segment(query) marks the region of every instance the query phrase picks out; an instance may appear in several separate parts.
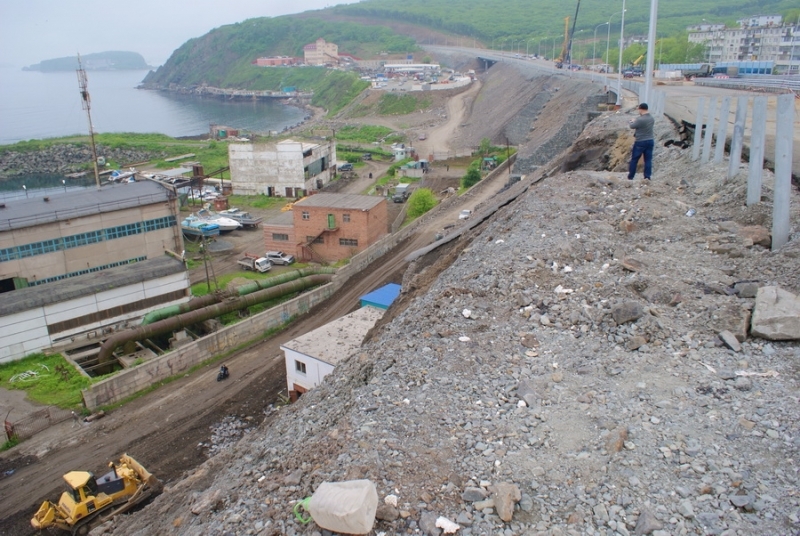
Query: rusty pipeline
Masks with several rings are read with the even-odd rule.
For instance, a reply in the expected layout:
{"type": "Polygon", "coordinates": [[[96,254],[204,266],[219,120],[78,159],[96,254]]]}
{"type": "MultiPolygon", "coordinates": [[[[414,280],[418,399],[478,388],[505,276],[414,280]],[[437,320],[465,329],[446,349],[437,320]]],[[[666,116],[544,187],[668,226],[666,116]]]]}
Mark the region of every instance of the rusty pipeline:
{"type": "Polygon", "coordinates": [[[327,274],[319,274],[306,277],[252,293],[247,295],[217,303],[149,324],[117,333],[105,340],[101,346],[98,358],[101,364],[109,362],[115,349],[119,346],[128,342],[142,340],[172,331],[254,305],[288,294],[307,289],[322,284],[330,282],[334,276],[327,274]]]}

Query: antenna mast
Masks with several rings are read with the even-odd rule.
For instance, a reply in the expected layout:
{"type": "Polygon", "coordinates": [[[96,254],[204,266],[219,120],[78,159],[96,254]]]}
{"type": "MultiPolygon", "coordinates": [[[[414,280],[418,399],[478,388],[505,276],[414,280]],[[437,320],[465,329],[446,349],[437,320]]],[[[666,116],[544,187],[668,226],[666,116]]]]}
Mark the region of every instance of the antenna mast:
{"type": "Polygon", "coordinates": [[[96,145],[95,144],[93,127],[90,110],[91,106],[90,97],[88,90],[87,77],[86,73],[82,66],[80,56],[78,53],[78,65],[77,74],[82,102],[82,107],[87,113],[89,125],[89,130],[93,161],[93,169],[97,187],[100,188],[99,174],[98,170],[96,145]]]}

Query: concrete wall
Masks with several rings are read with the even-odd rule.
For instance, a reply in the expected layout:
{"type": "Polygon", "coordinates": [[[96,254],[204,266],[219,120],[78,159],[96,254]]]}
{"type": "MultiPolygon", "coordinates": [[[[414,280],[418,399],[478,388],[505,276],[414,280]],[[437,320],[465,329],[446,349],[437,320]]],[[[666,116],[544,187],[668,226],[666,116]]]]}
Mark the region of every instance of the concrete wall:
{"type": "Polygon", "coordinates": [[[193,367],[215,356],[231,351],[247,342],[256,340],[267,330],[280,326],[293,316],[306,313],[311,308],[331,296],[336,287],[329,283],[269,310],[251,317],[156,358],[136,367],[122,371],[82,391],[85,406],[91,410],[118,402],[155,383],[175,375],[184,373],[193,367]]]}
{"type": "Polygon", "coordinates": [[[0,331],[3,335],[0,345],[0,362],[13,361],[52,346],[63,340],[79,336],[86,338],[86,333],[122,323],[134,318],[139,318],[148,312],[188,300],[188,295],[184,299],[160,302],[149,308],[120,314],[63,331],[51,333],[55,325],[70,319],[90,316],[94,313],[122,310],[117,306],[165,295],[178,291],[183,291],[188,294],[189,283],[188,272],[182,272],[152,280],[138,283],[66,301],[33,308],[0,318],[0,331]]]}
{"type": "Polygon", "coordinates": [[[329,183],[335,168],[335,150],[329,144],[312,144],[289,140],[285,140],[277,143],[256,144],[250,143],[233,143],[229,145],[229,163],[231,170],[231,181],[234,193],[242,195],[269,195],[272,187],[272,195],[282,197],[295,197],[303,194],[298,191],[317,189],[329,183]],[[327,162],[327,167],[316,174],[305,177],[305,168],[319,168],[314,163],[324,158],[327,162]],[[308,157],[303,157],[303,146],[313,146],[308,157]],[[292,188],[292,194],[287,195],[287,188],[292,188]]]}

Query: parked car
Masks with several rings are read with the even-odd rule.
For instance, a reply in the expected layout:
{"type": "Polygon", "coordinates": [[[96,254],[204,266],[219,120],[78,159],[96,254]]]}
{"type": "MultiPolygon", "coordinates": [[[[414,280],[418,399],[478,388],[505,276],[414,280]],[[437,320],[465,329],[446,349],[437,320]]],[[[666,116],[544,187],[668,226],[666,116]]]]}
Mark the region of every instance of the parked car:
{"type": "Polygon", "coordinates": [[[276,265],[289,265],[295,262],[294,256],[285,253],[280,251],[270,251],[266,253],[265,257],[271,264],[276,265]]]}
{"type": "Polygon", "coordinates": [[[338,168],[340,172],[346,172],[353,171],[353,164],[351,163],[347,163],[340,165],[339,168],[338,168]]]}
{"type": "Polygon", "coordinates": [[[471,214],[471,210],[464,209],[466,210],[462,210],[459,214],[459,220],[466,220],[470,218],[471,214]]]}
{"type": "Polygon", "coordinates": [[[362,160],[366,161],[371,160],[372,160],[372,154],[370,153],[364,153],[362,156],[362,160]]]}

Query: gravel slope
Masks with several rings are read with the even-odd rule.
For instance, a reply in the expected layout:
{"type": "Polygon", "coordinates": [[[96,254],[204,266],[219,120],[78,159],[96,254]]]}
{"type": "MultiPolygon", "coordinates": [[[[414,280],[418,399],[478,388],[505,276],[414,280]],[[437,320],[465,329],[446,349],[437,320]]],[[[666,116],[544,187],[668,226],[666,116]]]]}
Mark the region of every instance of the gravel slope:
{"type": "MultiPolygon", "coordinates": [[[[321,385],[292,406],[275,411],[266,423],[174,485],[140,513],[105,529],[116,534],[325,534],[317,525],[297,523],[290,512],[295,501],[310,495],[321,482],[366,478],[375,483],[381,502],[373,534],[440,534],[435,520],[441,515],[460,525],[459,535],[653,534],[788,535],[800,531],[798,360],[800,344],[748,337],[737,353],[721,343],[720,331],[744,334],[754,300],[740,282],[753,281],[800,294],[800,243],[796,230],[789,244],[776,253],[755,244],[742,226],[769,225],[771,179],[767,176],[761,205],[744,207],[745,172],[725,183],[725,168],[691,163],[688,150],[658,147],[653,184],[626,180],[623,173],[577,170],[549,176],[446,251],[433,253],[417,276],[407,275],[413,293],[404,295],[393,318],[321,385]],[[389,494],[397,496],[397,506],[383,503],[389,494]],[[436,278],[437,260],[447,267],[436,278]]],[[[627,128],[627,114],[608,114],[590,124],[578,145],[605,144],[627,128]]],[[[796,191],[793,195],[793,223],[800,217],[796,191]]],[[[661,123],[661,141],[673,134],[661,123]]]]}

